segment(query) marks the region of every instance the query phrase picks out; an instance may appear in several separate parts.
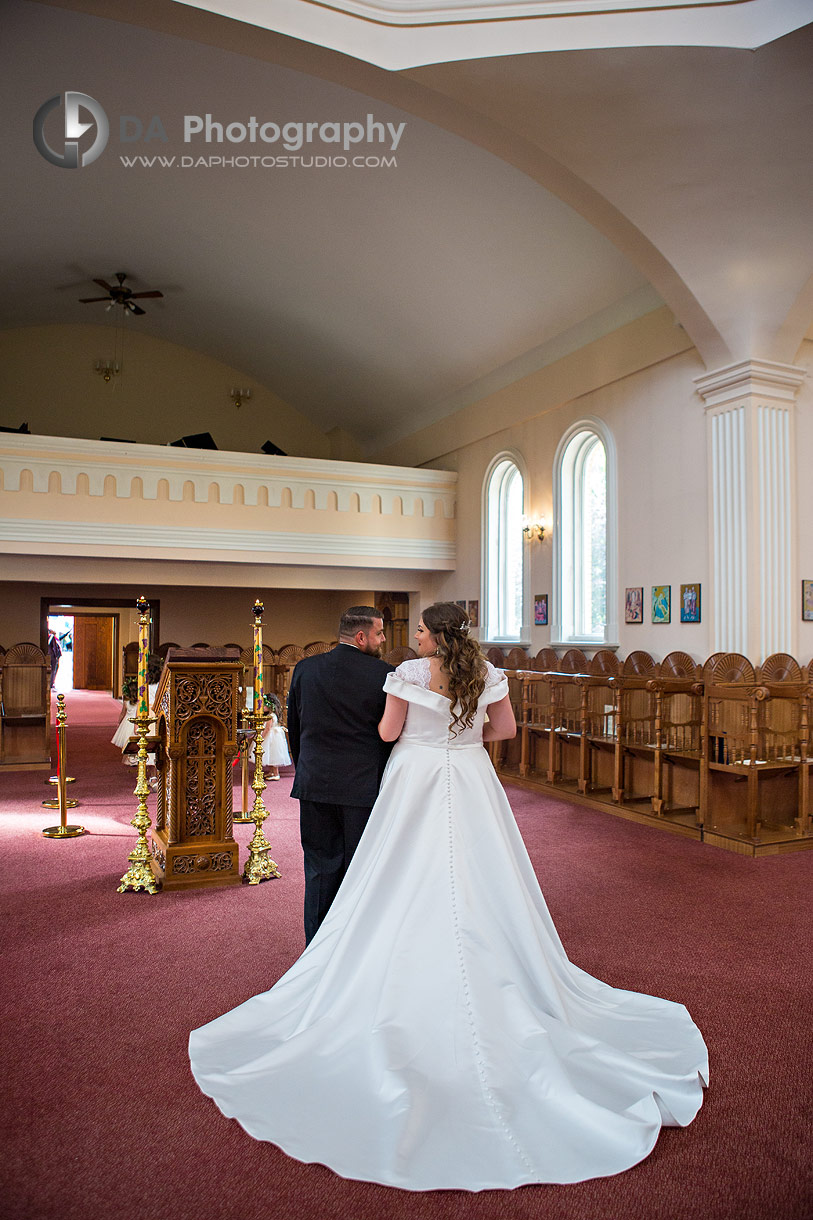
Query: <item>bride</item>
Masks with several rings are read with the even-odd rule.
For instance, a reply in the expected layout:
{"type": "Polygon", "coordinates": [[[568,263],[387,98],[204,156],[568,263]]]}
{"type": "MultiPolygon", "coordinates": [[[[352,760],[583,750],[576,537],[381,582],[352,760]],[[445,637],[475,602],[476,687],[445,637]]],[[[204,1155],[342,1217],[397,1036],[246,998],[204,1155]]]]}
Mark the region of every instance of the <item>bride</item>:
{"type": "Polygon", "coordinates": [[[313,942],[275,986],[191,1034],[190,1059],[198,1086],[255,1138],[271,1141],[299,1160],[326,1164],[342,1176],[414,1190],[511,1188],[530,1183],[568,1183],[621,1172],[650,1154],[662,1125],[688,1125],[698,1111],[709,1072],[704,1039],[681,1004],[607,986],[570,963],[557,935],[508,803],[481,743],[514,736],[516,730],[505,677],[486,662],[469,634],[466,614],[454,603],[437,603],[424,611],[416,636],[418,655],[386,678],[387,706],[378,731],[386,741],[397,738],[367,827],[338,895],[313,942]]]}

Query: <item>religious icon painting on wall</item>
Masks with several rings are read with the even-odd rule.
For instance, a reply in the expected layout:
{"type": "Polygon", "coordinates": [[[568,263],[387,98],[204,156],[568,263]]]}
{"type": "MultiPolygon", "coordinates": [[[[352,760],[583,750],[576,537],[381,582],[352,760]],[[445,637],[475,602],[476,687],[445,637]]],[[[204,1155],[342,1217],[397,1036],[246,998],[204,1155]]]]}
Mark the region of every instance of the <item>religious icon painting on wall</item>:
{"type": "Polygon", "coordinates": [[[467,610],[471,627],[475,628],[479,627],[479,600],[469,600],[467,610]]]}
{"type": "Polygon", "coordinates": [[[701,619],[701,585],[697,584],[681,584],[680,589],[680,622],[685,623],[699,623],[701,619]]]}
{"type": "Polygon", "coordinates": [[[802,621],[813,621],[813,580],[802,580],[802,621]]]}
{"type": "Polygon", "coordinates": [[[638,624],[643,623],[643,587],[631,587],[625,589],[625,623],[630,624],[638,624]]]}
{"type": "Polygon", "coordinates": [[[652,624],[668,624],[671,620],[671,586],[652,586],[652,624]]]}
{"type": "Polygon", "coordinates": [[[464,599],[456,599],[454,604],[458,605],[462,609],[466,612],[467,606],[467,601],[464,599]]]}
{"type": "Polygon", "coordinates": [[[546,626],[548,623],[548,594],[543,595],[536,595],[534,598],[534,626],[546,626]]]}

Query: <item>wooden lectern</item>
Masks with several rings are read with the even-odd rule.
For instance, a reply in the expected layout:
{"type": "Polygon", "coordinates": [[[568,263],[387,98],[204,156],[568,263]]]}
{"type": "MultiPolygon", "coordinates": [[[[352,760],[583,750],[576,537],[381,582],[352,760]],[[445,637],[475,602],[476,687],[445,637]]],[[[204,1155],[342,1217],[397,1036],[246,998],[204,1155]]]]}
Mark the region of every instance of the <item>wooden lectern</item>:
{"type": "Polygon", "coordinates": [[[156,823],[151,837],[154,868],[165,890],[239,883],[238,845],[233,836],[232,764],[238,753],[238,689],[244,678],[239,648],[169,650],[154,702],[158,796],[156,823]]]}

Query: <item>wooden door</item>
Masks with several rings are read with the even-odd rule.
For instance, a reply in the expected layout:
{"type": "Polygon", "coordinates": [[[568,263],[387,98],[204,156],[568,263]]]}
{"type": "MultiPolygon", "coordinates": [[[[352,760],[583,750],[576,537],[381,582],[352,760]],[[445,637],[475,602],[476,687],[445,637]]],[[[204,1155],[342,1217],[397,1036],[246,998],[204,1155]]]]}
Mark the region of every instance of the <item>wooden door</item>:
{"type": "Polygon", "coordinates": [[[73,646],[74,662],[73,684],[75,689],[113,690],[113,666],[114,616],[76,615],[74,619],[73,646]]]}

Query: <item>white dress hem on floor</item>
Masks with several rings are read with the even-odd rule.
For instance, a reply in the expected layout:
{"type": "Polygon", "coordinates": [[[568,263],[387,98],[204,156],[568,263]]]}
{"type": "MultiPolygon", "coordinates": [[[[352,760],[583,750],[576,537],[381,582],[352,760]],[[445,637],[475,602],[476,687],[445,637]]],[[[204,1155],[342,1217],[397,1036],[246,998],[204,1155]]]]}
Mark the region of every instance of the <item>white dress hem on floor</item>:
{"type": "Polygon", "coordinates": [[[302,1162],[325,1164],[342,1176],[411,1190],[512,1188],[533,1183],[569,1183],[622,1172],[648,1156],[663,1125],[687,1125],[701,1106],[709,1066],[704,1041],[682,1004],[607,986],[569,962],[554,927],[508,802],[481,742],[487,706],[507,694],[507,680],[492,668],[472,727],[450,735],[448,700],[414,681],[413,661],[388,676],[385,689],[410,703],[404,729],[391,755],[372,816],[340,890],[315,939],[276,986],[191,1034],[191,1068],[201,1089],[257,1139],[269,1140],[302,1162]]]}

